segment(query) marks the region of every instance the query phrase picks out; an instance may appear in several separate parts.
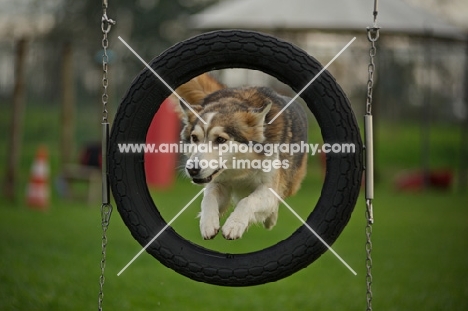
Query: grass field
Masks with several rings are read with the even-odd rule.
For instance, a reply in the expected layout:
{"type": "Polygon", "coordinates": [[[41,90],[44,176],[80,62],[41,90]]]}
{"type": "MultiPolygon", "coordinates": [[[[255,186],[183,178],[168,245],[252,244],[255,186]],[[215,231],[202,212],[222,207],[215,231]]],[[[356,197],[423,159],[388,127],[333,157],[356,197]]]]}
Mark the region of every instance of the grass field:
{"type": "MultiPolygon", "coordinates": [[[[270,284],[248,288],[225,288],[194,282],[164,267],[145,252],[120,277],[116,275],[141,248],[131,237],[116,211],[113,215],[110,226],[105,291],[105,310],[208,310],[221,307],[225,310],[307,310],[363,310],[365,306],[364,228],[365,224],[363,203],[361,199],[348,226],[333,247],[359,275],[354,276],[329,251],[307,268],[286,279],[270,284]]],[[[423,195],[407,194],[396,194],[386,188],[378,188],[377,193],[373,242],[374,306],[376,310],[466,310],[468,306],[468,260],[467,196],[430,192],[423,195]]],[[[98,208],[89,208],[78,203],[62,203],[54,205],[49,212],[45,213],[20,208],[0,207],[0,310],[87,310],[96,308],[97,302],[100,252],[100,217],[98,208]]],[[[281,210],[280,223],[271,233],[259,228],[252,228],[244,238],[233,246],[219,237],[213,241],[203,242],[196,231],[198,226],[194,217],[199,205],[198,201],[174,224],[175,230],[184,226],[183,234],[193,233],[191,240],[209,247],[239,251],[261,248],[275,239],[281,239],[286,231],[299,225],[285,208],[281,210]]],[[[183,194],[189,196],[196,193],[198,189],[182,185],[168,193],[156,194],[164,213],[174,215],[184,203],[183,194]]],[[[310,202],[303,198],[291,201],[291,205],[303,213],[310,202]]]]}
{"type": "MultiPolygon", "coordinates": [[[[394,190],[391,182],[399,171],[417,167],[419,154],[418,127],[413,124],[379,128],[377,149],[378,181],[376,191],[373,242],[374,310],[468,310],[468,193],[453,190],[445,192],[432,190],[419,193],[399,193],[394,190]]],[[[332,248],[358,273],[356,277],[329,252],[307,268],[279,282],[248,288],[227,288],[198,283],[181,276],[163,266],[145,252],[119,278],[117,274],[141,249],[115,211],[111,220],[107,259],[104,310],[256,310],[365,310],[365,232],[364,201],[361,197],[350,222],[332,248]]],[[[21,198],[17,204],[0,199],[0,310],[88,310],[97,308],[101,251],[101,236],[99,203],[89,207],[85,202],[65,200],[54,194],[50,211],[42,212],[28,209],[21,198]]],[[[201,241],[196,218],[200,203],[198,199],[172,226],[186,238],[206,247],[227,252],[247,252],[263,248],[285,238],[301,224],[284,206],[280,208],[279,224],[270,232],[253,226],[241,241],[225,241],[221,236],[212,241],[201,241]]],[[[58,174],[57,135],[57,113],[43,108],[28,112],[22,163],[23,169],[18,197],[22,198],[31,160],[38,143],[47,143],[51,154],[52,175],[58,174]]],[[[431,167],[456,169],[458,165],[459,132],[455,126],[434,126],[431,136],[431,167]]],[[[174,188],[166,192],[153,192],[154,199],[166,220],[171,218],[201,189],[179,179],[174,188]]],[[[299,194],[287,201],[301,216],[308,215],[320,193],[321,169],[317,161],[311,159],[308,176],[299,194]]],[[[82,122],[78,123],[81,141],[85,141],[87,133],[99,132],[99,126],[92,130],[93,121],[82,112],[82,122]]],[[[0,129],[6,132],[7,116],[0,114],[0,129]]],[[[0,163],[4,163],[5,154],[0,154],[0,163]]],[[[0,141],[2,151],[6,142],[0,141]]]]}

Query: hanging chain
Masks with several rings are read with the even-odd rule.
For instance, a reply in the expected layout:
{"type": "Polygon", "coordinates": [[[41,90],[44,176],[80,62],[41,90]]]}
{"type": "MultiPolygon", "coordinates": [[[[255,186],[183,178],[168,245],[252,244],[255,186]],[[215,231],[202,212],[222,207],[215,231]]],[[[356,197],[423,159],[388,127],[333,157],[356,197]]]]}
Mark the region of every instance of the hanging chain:
{"type": "Polygon", "coordinates": [[[368,39],[371,43],[371,47],[369,51],[370,61],[368,65],[368,74],[367,91],[366,114],[371,115],[372,113],[372,100],[374,80],[375,64],[374,59],[376,55],[377,50],[375,44],[379,37],[379,27],[368,27],[367,30],[368,39]]]}
{"type": "Polygon", "coordinates": [[[373,210],[374,188],[374,171],[373,148],[373,131],[372,108],[375,65],[374,59],[377,51],[375,44],[379,38],[379,33],[380,27],[377,26],[378,4],[378,0],[374,0],[373,21],[373,26],[367,28],[367,37],[371,45],[369,52],[369,57],[367,90],[366,111],[364,118],[365,146],[365,156],[366,202],[366,209],[365,216],[367,221],[365,230],[366,236],[366,242],[365,246],[366,254],[366,291],[367,311],[372,311],[372,301],[373,297],[372,286],[373,281],[372,268],[372,242],[371,238],[372,234],[372,226],[374,222],[373,210]]]}
{"type": "Polygon", "coordinates": [[[108,84],[108,80],[107,76],[108,70],[108,62],[109,60],[107,52],[108,44],[109,44],[107,36],[111,29],[112,25],[115,25],[115,21],[107,17],[108,0],[103,0],[103,13],[101,23],[101,28],[103,35],[102,44],[103,52],[102,61],[103,71],[102,84],[103,88],[102,101],[103,110],[102,111],[102,119],[103,123],[106,123],[108,119],[108,114],[107,105],[109,96],[107,92],[108,84]]]}
{"type": "Polygon", "coordinates": [[[100,311],[102,310],[103,298],[104,296],[103,289],[105,281],[105,275],[106,257],[107,235],[107,231],[112,211],[112,205],[108,204],[102,204],[101,208],[102,230],[102,239],[101,244],[102,248],[101,255],[102,255],[100,263],[101,274],[99,279],[100,287],[98,298],[98,310],[100,311]]]}
{"type": "Polygon", "coordinates": [[[103,289],[105,281],[106,252],[107,242],[107,231],[113,209],[109,199],[109,189],[107,173],[107,148],[109,133],[108,112],[107,105],[109,97],[108,94],[108,64],[109,58],[107,52],[109,43],[108,38],[108,33],[110,32],[112,25],[115,25],[115,21],[107,17],[108,0],[103,0],[102,6],[103,12],[101,23],[101,28],[103,36],[102,43],[103,52],[102,63],[103,74],[102,81],[103,90],[102,99],[102,156],[101,164],[102,168],[102,194],[101,217],[102,234],[101,247],[100,276],[99,280],[100,288],[98,298],[98,310],[102,311],[104,292],[103,294],[103,289]]]}
{"type": "Polygon", "coordinates": [[[373,297],[372,286],[373,281],[372,268],[373,263],[372,260],[372,243],[371,239],[372,231],[372,224],[373,220],[371,215],[369,211],[373,210],[372,209],[372,199],[366,199],[366,217],[368,221],[366,227],[365,231],[366,235],[366,242],[365,246],[366,254],[366,296],[367,306],[366,311],[372,311],[372,301],[373,297]]]}

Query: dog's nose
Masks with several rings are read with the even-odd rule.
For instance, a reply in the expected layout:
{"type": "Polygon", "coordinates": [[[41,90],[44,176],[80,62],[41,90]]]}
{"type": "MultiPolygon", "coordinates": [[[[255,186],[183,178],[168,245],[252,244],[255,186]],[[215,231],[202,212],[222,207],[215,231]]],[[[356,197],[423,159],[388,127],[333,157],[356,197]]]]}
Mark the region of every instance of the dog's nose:
{"type": "Polygon", "coordinates": [[[201,168],[187,168],[187,171],[191,177],[196,176],[198,173],[199,175],[200,169],[201,168]]]}

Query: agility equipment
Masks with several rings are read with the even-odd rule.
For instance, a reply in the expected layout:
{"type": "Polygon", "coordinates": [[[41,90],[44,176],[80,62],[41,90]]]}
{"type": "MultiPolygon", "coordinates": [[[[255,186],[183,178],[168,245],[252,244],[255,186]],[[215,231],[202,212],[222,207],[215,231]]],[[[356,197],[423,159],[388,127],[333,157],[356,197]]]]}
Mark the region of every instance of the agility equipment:
{"type": "MultiPolygon", "coordinates": [[[[227,68],[246,68],[260,70],[291,86],[294,91],[298,92],[323,69],[319,62],[305,52],[289,43],[268,35],[249,31],[228,30],[206,33],[192,38],[175,45],[151,61],[149,65],[174,89],[206,71],[227,68]]],[[[109,142],[108,158],[109,180],[119,213],[137,241],[144,247],[166,225],[148,191],[144,167],[144,153],[121,153],[117,145],[129,142],[144,143],[151,122],[159,107],[172,92],[149,69],[145,69],[135,79],[121,103],[115,117],[109,142]]],[[[194,280],[225,286],[243,286],[256,285],[281,279],[307,266],[328,249],[303,225],[293,235],[273,246],[257,252],[245,254],[225,254],[203,248],[188,241],[169,228],[145,250],[166,266],[194,280]]],[[[336,154],[327,154],[327,171],[320,198],[307,222],[328,244],[332,244],[347,224],[359,193],[363,168],[362,157],[363,147],[358,126],[347,97],[331,75],[325,70],[301,95],[314,115],[321,129],[324,143],[349,143],[355,145],[356,153],[336,154]]]]}
{"type": "Polygon", "coordinates": [[[45,210],[48,208],[50,199],[49,172],[48,154],[47,150],[45,146],[40,146],[37,151],[31,169],[31,173],[29,182],[27,188],[27,205],[32,208],[41,210],[45,210]]]}
{"type": "MultiPolygon", "coordinates": [[[[177,165],[177,160],[178,154],[169,152],[165,153],[146,153],[144,157],[147,184],[150,189],[157,189],[162,190],[170,188],[173,184],[175,180],[175,169],[177,165]]],[[[148,130],[146,143],[156,145],[178,143],[179,141],[180,121],[176,113],[173,108],[173,105],[168,98],[161,106],[161,114],[155,114],[148,130]]]]}
{"type": "Polygon", "coordinates": [[[372,100],[375,48],[379,35],[377,24],[377,0],[374,1],[374,26],[368,28],[368,38],[371,43],[365,122],[365,149],[361,140],[359,128],[347,97],[330,73],[314,58],[292,44],[271,36],[253,31],[227,30],[205,33],[179,43],[168,49],[149,63],[151,70],[146,68],[136,77],[121,102],[113,124],[110,138],[107,117],[107,35],[114,22],[106,16],[107,1],[103,0],[103,35],[103,165],[103,193],[102,214],[103,234],[99,304],[101,308],[104,278],[106,234],[112,208],[109,202],[109,185],[112,190],[120,215],[135,239],[143,246],[153,242],[145,250],[164,265],[196,281],[225,286],[251,286],[279,280],[305,268],[323,254],[328,249],[305,227],[310,226],[330,245],[336,240],[350,219],[359,193],[364,165],[364,152],[366,167],[366,242],[367,292],[368,310],[372,309],[371,238],[373,219],[372,204],[373,194],[372,115],[372,100]],[[355,153],[337,154],[326,154],[326,174],[319,200],[306,220],[306,224],[297,229],[290,237],[266,249],[244,254],[228,254],[206,249],[183,238],[168,225],[159,212],[149,192],[145,177],[144,154],[119,153],[118,146],[121,142],[144,143],[152,119],[162,103],[171,93],[168,84],[173,89],[208,71],[228,68],[244,68],[258,70],[277,78],[298,93],[314,76],[318,78],[300,94],[316,119],[321,131],[324,143],[352,143],[356,146],[355,153]],[[154,72],[163,77],[167,85],[156,78],[154,72]],[[153,237],[159,233],[159,238],[153,241],[153,237]]]}

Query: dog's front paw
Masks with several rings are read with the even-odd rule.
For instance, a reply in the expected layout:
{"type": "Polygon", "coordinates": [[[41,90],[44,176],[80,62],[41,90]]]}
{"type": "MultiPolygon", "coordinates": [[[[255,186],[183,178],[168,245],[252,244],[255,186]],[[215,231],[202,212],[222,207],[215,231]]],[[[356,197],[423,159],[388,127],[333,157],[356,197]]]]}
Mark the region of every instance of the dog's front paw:
{"type": "Polygon", "coordinates": [[[200,229],[203,239],[208,240],[212,239],[216,236],[219,231],[220,227],[219,222],[219,216],[215,215],[205,216],[201,215],[200,220],[200,229]]]}
{"type": "Polygon", "coordinates": [[[263,223],[264,227],[267,229],[271,229],[276,225],[278,216],[278,212],[275,212],[268,216],[263,223]]]}
{"type": "Polygon", "coordinates": [[[243,234],[246,230],[248,226],[248,222],[240,218],[230,216],[227,220],[222,229],[222,232],[225,239],[229,240],[233,240],[241,238],[243,234]]]}

